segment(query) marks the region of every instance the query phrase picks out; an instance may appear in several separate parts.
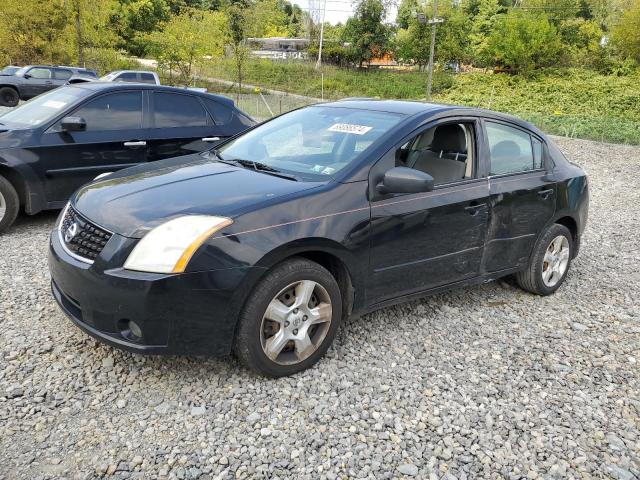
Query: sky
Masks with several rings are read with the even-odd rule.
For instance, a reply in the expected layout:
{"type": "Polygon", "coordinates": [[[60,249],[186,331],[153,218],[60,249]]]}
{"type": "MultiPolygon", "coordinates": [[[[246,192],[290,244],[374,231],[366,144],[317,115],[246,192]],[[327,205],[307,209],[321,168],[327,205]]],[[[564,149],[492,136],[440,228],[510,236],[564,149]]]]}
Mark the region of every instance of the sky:
{"type": "MultiPolygon", "coordinates": [[[[348,17],[352,15],[354,8],[353,4],[351,0],[326,0],[326,14],[325,21],[332,24],[345,23],[348,17]]],[[[315,5],[315,9],[319,11],[321,16],[322,8],[324,5],[324,0],[293,0],[293,3],[298,5],[302,9],[308,11],[310,7],[315,5]]],[[[392,21],[395,19],[397,8],[394,3],[391,7],[387,17],[387,21],[392,21]]]]}

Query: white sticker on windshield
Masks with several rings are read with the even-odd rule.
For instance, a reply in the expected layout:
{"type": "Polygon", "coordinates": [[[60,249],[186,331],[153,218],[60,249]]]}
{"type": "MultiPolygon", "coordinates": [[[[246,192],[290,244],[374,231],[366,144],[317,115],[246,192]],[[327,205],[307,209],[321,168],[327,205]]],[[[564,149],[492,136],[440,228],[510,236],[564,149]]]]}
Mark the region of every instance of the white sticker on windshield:
{"type": "Polygon", "coordinates": [[[45,107],[53,108],[55,109],[59,109],[65,106],[67,104],[64,102],[52,100],[49,100],[43,103],[44,108],[45,107]]]}
{"type": "Polygon", "coordinates": [[[373,128],[369,126],[342,123],[338,123],[329,127],[328,131],[345,133],[349,133],[359,135],[364,135],[373,128]]]}

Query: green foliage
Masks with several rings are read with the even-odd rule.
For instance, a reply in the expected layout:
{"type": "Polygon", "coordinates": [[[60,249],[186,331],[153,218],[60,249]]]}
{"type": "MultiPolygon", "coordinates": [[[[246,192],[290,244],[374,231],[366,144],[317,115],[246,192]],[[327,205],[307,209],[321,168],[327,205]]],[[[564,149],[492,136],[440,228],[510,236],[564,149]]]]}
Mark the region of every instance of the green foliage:
{"type": "Polygon", "coordinates": [[[486,48],[486,54],[497,64],[526,74],[535,69],[556,64],[559,60],[562,49],[562,45],[556,29],[542,13],[532,16],[515,11],[507,14],[499,15],[494,28],[489,37],[486,48]]]}
{"type": "Polygon", "coordinates": [[[612,35],[612,43],[625,58],[633,59],[635,62],[640,63],[640,0],[635,0],[631,8],[623,14],[618,24],[613,28],[612,35]]]}
{"type": "Polygon", "coordinates": [[[0,11],[0,59],[10,63],[19,64],[47,62],[54,63],[66,63],[74,59],[74,50],[72,42],[72,32],[68,27],[70,13],[64,0],[51,0],[44,2],[37,0],[2,0],[0,11]]]}
{"type": "Polygon", "coordinates": [[[347,21],[344,32],[344,38],[349,44],[350,55],[354,62],[361,67],[363,63],[378,55],[382,55],[388,51],[390,31],[382,22],[386,13],[384,3],[380,0],[360,0],[356,7],[354,15],[347,21]]]}
{"type": "Polygon", "coordinates": [[[209,11],[183,8],[182,13],[172,17],[164,26],[162,31],[158,31],[148,34],[147,39],[149,52],[157,59],[159,68],[170,71],[170,80],[173,84],[172,72],[178,72],[178,83],[189,83],[192,79],[194,67],[200,64],[204,57],[214,57],[223,55],[223,39],[219,32],[226,30],[226,19],[223,13],[209,11]]]}
{"type": "Polygon", "coordinates": [[[490,59],[490,54],[488,51],[488,46],[489,38],[494,29],[495,22],[499,13],[504,10],[501,6],[498,0],[475,0],[475,13],[472,19],[469,37],[470,47],[476,62],[481,65],[486,65],[490,59]]]}
{"type": "Polygon", "coordinates": [[[165,22],[169,21],[170,17],[170,7],[166,0],[119,0],[119,5],[116,11],[112,16],[111,23],[120,40],[118,44],[119,47],[127,50],[135,55],[144,56],[147,52],[149,46],[147,42],[147,35],[159,30],[160,26],[165,22]]]}

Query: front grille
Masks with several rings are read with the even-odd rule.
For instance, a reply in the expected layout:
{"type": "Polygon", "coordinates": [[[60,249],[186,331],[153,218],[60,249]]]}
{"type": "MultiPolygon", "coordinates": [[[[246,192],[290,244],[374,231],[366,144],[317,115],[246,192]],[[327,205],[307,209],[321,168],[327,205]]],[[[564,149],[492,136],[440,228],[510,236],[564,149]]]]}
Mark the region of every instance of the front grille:
{"type": "Polygon", "coordinates": [[[69,205],[60,225],[60,235],[64,245],[70,253],[84,260],[93,261],[101,252],[112,235],[111,233],[92,223],[80,215],[69,205]]]}

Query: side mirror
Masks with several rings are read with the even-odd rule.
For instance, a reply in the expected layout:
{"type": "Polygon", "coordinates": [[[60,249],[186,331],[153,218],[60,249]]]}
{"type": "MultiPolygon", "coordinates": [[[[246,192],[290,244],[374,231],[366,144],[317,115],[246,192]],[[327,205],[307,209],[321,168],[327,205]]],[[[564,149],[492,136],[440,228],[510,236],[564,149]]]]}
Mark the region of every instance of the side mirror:
{"type": "Polygon", "coordinates": [[[71,132],[82,131],[86,130],[86,121],[81,117],[71,116],[67,116],[62,119],[60,124],[62,131],[71,132]]]}
{"type": "Polygon", "coordinates": [[[24,73],[23,76],[23,78],[28,79],[32,77],[31,74],[27,73],[24,73]]]}
{"type": "Polygon", "coordinates": [[[433,190],[434,184],[434,180],[432,176],[422,171],[406,167],[395,167],[385,172],[383,179],[376,187],[378,192],[382,194],[397,193],[414,193],[427,192],[433,190]]]}

